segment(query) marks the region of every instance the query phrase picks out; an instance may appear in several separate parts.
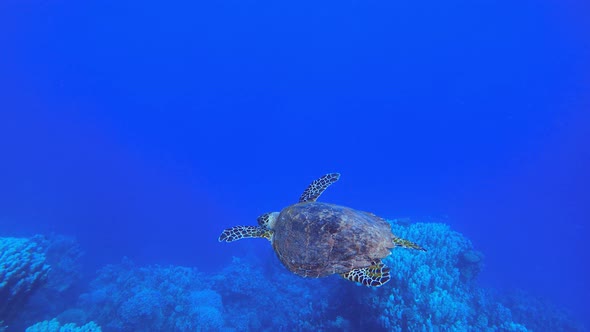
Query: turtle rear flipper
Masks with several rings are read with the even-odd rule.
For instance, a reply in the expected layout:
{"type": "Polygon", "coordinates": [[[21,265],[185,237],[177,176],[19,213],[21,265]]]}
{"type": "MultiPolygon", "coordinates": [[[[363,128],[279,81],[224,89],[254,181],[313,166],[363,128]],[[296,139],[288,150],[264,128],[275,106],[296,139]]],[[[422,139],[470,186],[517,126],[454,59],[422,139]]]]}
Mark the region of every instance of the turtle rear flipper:
{"type": "Polygon", "coordinates": [[[379,263],[373,265],[365,268],[354,269],[348,272],[341,274],[342,277],[350,281],[359,283],[368,286],[375,287],[379,287],[388,282],[391,278],[390,273],[390,268],[380,261],[379,263]]]}
{"type": "Polygon", "coordinates": [[[393,243],[394,241],[395,246],[398,246],[406,248],[419,250],[424,251],[428,251],[417,244],[408,240],[402,239],[403,238],[399,238],[395,237],[393,243]]]}
{"type": "Polygon", "coordinates": [[[339,173],[329,173],[313,181],[306,189],[301,196],[299,200],[300,203],[307,202],[315,202],[320,195],[333,183],[339,179],[340,175],[339,173]]]}
{"type": "Polygon", "coordinates": [[[257,226],[235,226],[224,230],[217,240],[220,242],[231,242],[245,238],[267,238],[270,242],[272,234],[272,230],[267,229],[257,226]]]}

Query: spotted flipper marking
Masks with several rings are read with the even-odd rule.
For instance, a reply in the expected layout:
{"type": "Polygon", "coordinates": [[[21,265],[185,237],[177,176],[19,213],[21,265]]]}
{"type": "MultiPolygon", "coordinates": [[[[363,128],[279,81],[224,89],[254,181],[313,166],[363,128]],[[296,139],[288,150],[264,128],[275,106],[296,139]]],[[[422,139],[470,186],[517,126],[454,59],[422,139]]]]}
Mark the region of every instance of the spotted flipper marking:
{"type": "Polygon", "coordinates": [[[379,263],[373,265],[365,268],[354,269],[348,272],[341,274],[342,277],[350,281],[362,284],[369,287],[379,287],[388,282],[391,278],[390,273],[390,268],[380,261],[379,263]]]}
{"type": "Polygon", "coordinates": [[[219,242],[231,242],[245,238],[265,238],[271,241],[272,231],[258,226],[234,226],[234,227],[226,229],[221,234],[218,239],[219,242]]]}
{"type": "Polygon", "coordinates": [[[308,186],[301,196],[299,200],[300,203],[305,202],[313,202],[317,200],[317,199],[324,191],[328,187],[339,179],[340,175],[339,173],[331,173],[325,175],[314,181],[308,186]]]}
{"type": "Polygon", "coordinates": [[[417,244],[408,240],[403,239],[395,237],[393,242],[394,242],[395,245],[398,246],[406,248],[419,250],[424,251],[428,251],[417,244]]]}

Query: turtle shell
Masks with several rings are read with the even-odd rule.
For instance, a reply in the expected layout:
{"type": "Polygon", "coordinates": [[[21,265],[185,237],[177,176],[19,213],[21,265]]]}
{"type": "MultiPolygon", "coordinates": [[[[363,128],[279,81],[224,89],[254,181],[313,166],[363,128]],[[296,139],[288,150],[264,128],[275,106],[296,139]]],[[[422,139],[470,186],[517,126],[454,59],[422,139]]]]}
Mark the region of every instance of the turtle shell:
{"type": "Polygon", "coordinates": [[[306,277],[321,277],[337,273],[344,273],[356,268],[362,268],[370,266],[388,256],[394,245],[394,236],[391,230],[391,226],[383,219],[372,214],[337,205],[317,202],[307,202],[293,205],[286,208],[281,211],[274,226],[273,247],[281,262],[293,273],[306,277]]]}

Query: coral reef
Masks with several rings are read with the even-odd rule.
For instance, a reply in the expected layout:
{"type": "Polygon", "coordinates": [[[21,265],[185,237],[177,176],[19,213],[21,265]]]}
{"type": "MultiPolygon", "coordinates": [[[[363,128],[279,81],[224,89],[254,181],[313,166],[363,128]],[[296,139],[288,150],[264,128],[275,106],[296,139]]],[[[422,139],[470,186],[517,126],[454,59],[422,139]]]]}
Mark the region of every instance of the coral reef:
{"type": "MultiPolygon", "coordinates": [[[[194,268],[174,266],[137,266],[128,259],[123,259],[122,263],[103,267],[87,289],[73,302],[63,295],[73,292],[78,278],[80,251],[74,241],[64,238],[3,240],[2,260],[11,257],[12,264],[2,265],[13,268],[21,266],[19,275],[30,282],[32,270],[37,283],[47,281],[26,309],[27,315],[19,317],[21,324],[11,324],[7,331],[21,331],[33,322],[47,320],[29,327],[27,331],[207,331],[468,331],[524,331],[549,329],[553,331],[583,331],[565,313],[541,300],[522,293],[499,294],[478,286],[477,279],[485,259],[464,236],[439,223],[412,223],[405,219],[391,221],[394,234],[425,246],[427,252],[396,248],[385,261],[391,268],[392,280],[378,289],[360,286],[336,276],[318,279],[302,278],[291,273],[277,260],[270,248],[254,256],[234,257],[231,263],[215,273],[203,273],[194,268]],[[56,273],[49,273],[48,260],[56,273]]],[[[2,291],[22,289],[2,283],[2,291]]],[[[10,274],[2,270],[0,277],[6,279],[10,274]]],[[[21,299],[28,293],[18,293],[21,299]]]]}
{"type": "Polygon", "coordinates": [[[516,321],[525,322],[528,329],[535,331],[581,331],[585,329],[577,322],[573,320],[571,314],[564,309],[556,306],[550,302],[539,297],[533,296],[521,290],[513,290],[499,294],[492,294],[489,291],[488,298],[496,298],[505,307],[510,309],[512,316],[516,321]]]}
{"type": "Polygon", "coordinates": [[[217,273],[205,274],[189,268],[152,266],[136,267],[129,261],[103,268],[87,293],[80,298],[79,306],[108,331],[196,331],[357,331],[361,330],[384,331],[428,331],[432,330],[525,331],[538,328],[539,316],[545,316],[554,331],[576,331],[577,327],[555,311],[532,301],[518,302],[521,297],[505,298],[478,287],[476,279],[482,268],[483,255],[474,249],[470,241],[444,224],[398,222],[392,221],[393,232],[399,236],[421,244],[427,248],[427,253],[396,248],[386,262],[392,269],[392,280],[381,288],[373,289],[358,286],[338,277],[315,279],[298,277],[287,271],[270,252],[256,257],[233,258],[231,263],[217,273]],[[525,305],[528,309],[517,309],[525,305]]]}
{"type": "Polygon", "coordinates": [[[57,319],[51,319],[53,320],[40,322],[33,325],[29,327],[24,331],[29,332],[102,332],[101,328],[93,322],[90,322],[79,327],[72,323],[69,323],[62,325],[60,323],[57,319]]]}
{"type": "Polygon", "coordinates": [[[45,249],[42,245],[42,238],[38,236],[30,239],[24,238],[0,238],[0,321],[4,321],[8,323],[20,312],[33,291],[39,287],[46,281],[50,270],[49,266],[46,262],[45,249]]]}
{"type": "Polygon", "coordinates": [[[428,251],[424,253],[417,253],[409,250],[395,249],[385,262],[392,267],[392,281],[377,291],[369,292],[360,288],[353,292],[358,307],[364,308],[360,326],[370,326],[375,321],[379,322],[380,327],[388,331],[417,331],[432,330],[523,331],[536,330],[536,321],[544,314],[553,320],[552,331],[575,331],[576,327],[554,311],[543,308],[537,304],[529,306],[528,312],[537,312],[529,317],[512,312],[520,305],[508,305],[498,296],[478,287],[475,280],[481,269],[483,255],[473,249],[471,242],[458,233],[451,230],[448,225],[435,223],[423,223],[409,224],[392,222],[393,233],[398,236],[424,245],[428,251]]]}
{"type": "MultiPolygon", "coordinates": [[[[455,330],[464,330],[473,325],[476,314],[471,302],[476,289],[472,283],[480,268],[481,259],[474,259],[465,264],[463,257],[482,257],[474,251],[470,242],[458,233],[450,230],[447,225],[432,223],[420,223],[404,226],[392,224],[394,235],[422,244],[429,251],[422,253],[400,249],[393,250],[392,255],[386,259],[386,263],[392,267],[392,281],[377,295],[380,299],[376,312],[381,312],[379,320],[387,330],[419,330],[434,326],[444,329],[455,330]]],[[[375,302],[372,295],[371,303],[375,302]]]]}
{"type": "MultiPolygon", "coordinates": [[[[232,318],[227,325],[239,331],[257,331],[274,330],[285,331],[322,330],[333,325],[337,317],[328,315],[327,311],[329,294],[339,280],[335,279],[305,279],[290,273],[273,257],[267,261],[266,265],[257,258],[246,259],[234,257],[231,264],[218,273],[210,277],[212,287],[222,295],[227,315],[232,318]]],[[[346,325],[341,317],[340,324],[346,325]]]]}
{"type": "Polygon", "coordinates": [[[153,266],[137,268],[130,261],[125,259],[121,265],[109,265],[100,270],[98,278],[92,282],[90,292],[83,294],[80,298],[80,306],[106,329],[110,331],[210,331],[220,330],[224,325],[223,306],[221,296],[206,285],[196,269],[180,267],[169,267],[153,266]]]}
{"type": "Polygon", "coordinates": [[[53,290],[53,292],[61,296],[78,283],[81,278],[81,265],[80,260],[83,255],[81,248],[75,238],[56,234],[52,234],[43,238],[43,246],[45,249],[45,254],[47,258],[47,262],[51,267],[47,280],[47,285],[43,288],[53,290]]]}
{"type": "MultiPolygon", "coordinates": [[[[61,235],[51,234],[47,236],[37,236],[34,238],[42,252],[45,258],[45,264],[50,266],[43,285],[33,293],[31,293],[24,308],[18,314],[11,326],[12,330],[21,330],[37,321],[49,319],[58,315],[75,304],[81,291],[81,262],[82,252],[77,242],[74,238],[61,235]]],[[[75,322],[82,324],[86,320],[80,320],[75,322]]],[[[68,322],[73,322],[70,320],[64,320],[68,322]]]]}
{"type": "Polygon", "coordinates": [[[165,267],[159,266],[137,267],[127,259],[121,264],[107,266],[100,271],[98,278],[91,283],[91,290],[80,297],[80,305],[88,314],[108,331],[166,331],[242,331],[255,330],[264,331],[267,327],[273,330],[303,330],[314,329],[320,326],[344,326],[348,323],[341,317],[321,323],[323,314],[326,310],[327,302],[322,294],[328,291],[322,291],[318,280],[306,280],[283,271],[282,265],[275,267],[277,271],[266,274],[259,268],[254,267],[244,259],[234,258],[233,262],[220,273],[212,275],[205,275],[194,269],[179,267],[165,267]]]}

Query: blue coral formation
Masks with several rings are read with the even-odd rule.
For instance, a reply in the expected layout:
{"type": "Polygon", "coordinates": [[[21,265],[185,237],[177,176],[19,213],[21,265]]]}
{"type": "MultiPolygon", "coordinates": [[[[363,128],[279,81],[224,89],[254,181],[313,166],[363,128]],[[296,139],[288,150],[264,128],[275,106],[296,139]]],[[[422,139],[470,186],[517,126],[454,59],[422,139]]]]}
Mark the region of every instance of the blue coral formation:
{"type": "Polygon", "coordinates": [[[334,325],[336,317],[328,317],[327,313],[329,304],[328,300],[335,285],[341,280],[335,279],[305,279],[287,272],[274,257],[266,261],[266,266],[260,259],[254,258],[247,259],[234,257],[231,263],[219,273],[209,276],[210,284],[222,295],[226,311],[231,318],[228,322],[227,326],[239,331],[259,331],[271,326],[278,330],[290,331],[313,330],[324,330],[329,326],[334,325]]]}
{"type": "Polygon", "coordinates": [[[46,258],[40,237],[35,237],[31,239],[23,238],[0,238],[0,321],[9,322],[21,311],[26,302],[34,291],[46,282],[50,269],[48,264],[46,264],[46,258]]]}
{"type": "MultiPolygon", "coordinates": [[[[57,314],[52,306],[44,313],[33,311],[38,317],[33,322],[47,320],[31,327],[29,331],[63,331],[79,331],[84,327],[93,328],[81,331],[97,331],[98,325],[105,331],[361,331],[369,330],[374,331],[520,331],[543,330],[549,327],[551,331],[583,331],[569,316],[538,299],[520,293],[499,294],[478,285],[477,278],[482,269],[484,256],[474,248],[470,241],[444,224],[391,221],[394,234],[427,247],[427,252],[396,248],[385,261],[391,268],[392,280],[377,290],[357,285],[336,276],[322,279],[302,278],[287,271],[274,256],[270,248],[266,253],[255,257],[235,257],[227,266],[215,273],[204,273],[195,268],[156,265],[138,266],[126,258],[119,264],[106,266],[100,269],[96,277],[74,302],[57,314]]],[[[55,263],[56,268],[65,270],[67,275],[74,275],[75,257],[79,256],[75,245],[61,241],[53,247],[64,253],[64,262],[55,263]]],[[[48,278],[44,288],[63,289],[54,285],[69,284],[70,277],[63,279],[49,272],[44,262],[41,271],[45,271],[42,279],[48,278]]],[[[33,251],[43,262],[43,251],[38,248],[33,251]]],[[[20,241],[14,248],[21,248],[25,242],[20,241]]]]}
{"type": "MultiPolygon", "coordinates": [[[[18,310],[11,325],[14,330],[23,330],[32,323],[54,317],[64,312],[72,312],[67,310],[75,303],[80,293],[82,285],[81,262],[82,252],[77,242],[74,238],[54,234],[47,236],[36,236],[30,240],[35,243],[36,253],[43,257],[45,266],[51,267],[44,274],[42,286],[27,295],[25,310],[18,310]]],[[[87,322],[85,317],[74,322],[81,324],[87,322]]]]}
{"type": "Polygon", "coordinates": [[[106,330],[113,331],[197,331],[238,331],[261,330],[269,326],[277,327],[282,330],[306,330],[325,325],[346,324],[342,319],[320,323],[327,304],[322,294],[328,292],[328,286],[323,292],[320,280],[306,280],[277,269],[266,274],[259,266],[254,266],[244,259],[234,258],[233,262],[218,274],[207,275],[190,268],[157,266],[137,267],[127,259],[122,264],[105,266],[100,272],[98,278],[92,282],[90,291],[80,297],[80,306],[106,330]]]}
{"type": "Polygon", "coordinates": [[[453,331],[527,331],[538,330],[538,322],[543,316],[550,317],[552,331],[575,331],[581,329],[566,316],[549,307],[542,308],[539,303],[530,306],[529,312],[537,312],[529,318],[515,312],[521,305],[514,303],[508,306],[504,298],[478,286],[476,279],[482,265],[483,255],[479,252],[475,251],[470,241],[460,234],[451,230],[448,225],[437,223],[427,223],[405,224],[392,221],[393,232],[398,236],[424,245],[429,251],[417,254],[411,250],[395,249],[385,261],[392,269],[392,280],[377,291],[355,290],[352,296],[363,311],[359,324],[363,326],[375,326],[374,322],[378,321],[377,327],[389,331],[430,331],[434,330],[453,331]]]}
{"type": "Polygon", "coordinates": [[[354,331],[358,330],[407,331],[436,330],[527,331],[537,329],[538,314],[549,318],[553,331],[577,329],[567,317],[537,303],[527,303],[532,307],[524,313],[517,303],[508,303],[505,298],[479,287],[476,280],[482,266],[483,255],[474,249],[470,241],[444,224],[430,223],[403,224],[393,221],[391,226],[396,235],[424,245],[428,249],[426,253],[396,248],[386,262],[392,269],[392,281],[379,289],[361,287],[340,278],[306,279],[290,274],[274,257],[236,258],[219,273],[206,274],[190,268],[153,266],[137,267],[126,259],[122,264],[107,266],[101,270],[90,291],[81,297],[80,306],[109,331],[156,330],[251,331],[277,330],[294,331],[354,331]]]}
{"type": "Polygon", "coordinates": [[[45,254],[47,258],[47,262],[51,267],[45,289],[51,289],[55,296],[63,297],[70,289],[77,286],[81,278],[81,260],[83,253],[78,243],[75,238],[62,235],[52,234],[42,238],[42,244],[45,249],[45,254]]]}
{"type": "Polygon", "coordinates": [[[363,305],[370,307],[369,312],[377,313],[367,318],[379,320],[381,326],[388,330],[400,331],[430,330],[435,326],[443,330],[496,330],[525,331],[526,327],[513,321],[509,315],[504,315],[503,320],[492,319],[494,312],[505,310],[499,307],[495,308],[482,307],[479,298],[481,294],[474,281],[481,268],[482,255],[474,250],[470,241],[444,224],[430,223],[420,223],[408,225],[393,223],[393,232],[398,236],[424,245],[428,251],[418,254],[409,250],[397,249],[386,259],[386,263],[392,267],[392,280],[377,293],[357,292],[357,296],[363,305]]]}
{"type": "Polygon", "coordinates": [[[94,322],[90,322],[81,326],[77,326],[76,324],[72,323],[67,323],[62,325],[57,319],[52,319],[52,320],[40,322],[33,325],[27,328],[24,332],[102,332],[101,328],[94,322]]]}
{"type": "Polygon", "coordinates": [[[80,296],[80,306],[107,330],[112,331],[190,331],[197,330],[210,331],[219,330],[225,323],[223,313],[222,298],[217,292],[208,287],[200,273],[196,269],[175,266],[165,267],[160,266],[136,267],[128,259],[119,265],[108,265],[100,270],[98,278],[92,282],[90,291],[80,296]]]}

